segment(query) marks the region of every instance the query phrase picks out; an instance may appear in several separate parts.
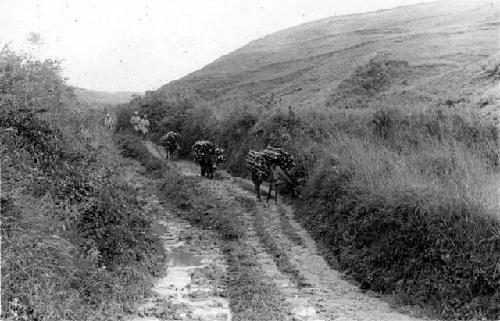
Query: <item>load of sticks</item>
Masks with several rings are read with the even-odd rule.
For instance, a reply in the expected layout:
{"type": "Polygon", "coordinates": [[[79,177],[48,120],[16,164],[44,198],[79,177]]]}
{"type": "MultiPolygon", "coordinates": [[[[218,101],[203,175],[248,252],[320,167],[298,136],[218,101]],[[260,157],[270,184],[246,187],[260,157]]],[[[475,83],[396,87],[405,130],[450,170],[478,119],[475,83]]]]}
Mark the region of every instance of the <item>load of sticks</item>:
{"type": "Polygon", "coordinates": [[[178,132],[169,131],[167,134],[163,135],[160,139],[160,144],[163,146],[175,147],[176,150],[180,149],[181,134],[177,133],[178,132]]]}
{"type": "Polygon", "coordinates": [[[250,150],[247,155],[246,161],[246,165],[249,170],[257,171],[258,174],[265,174],[269,172],[269,168],[274,165],[280,166],[283,170],[287,171],[291,170],[294,165],[294,160],[292,155],[280,148],[268,146],[266,148],[260,151],[250,150]]]}
{"type": "Polygon", "coordinates": [[[205,140],[198,140],[200,141],[196,141],[194,145],[192,146],[193,156],[196,161],[198,161],[202,160],[205,155],[214,155],[215,153],[215,146],[212,142],[205,140]]]}
{"type": "Polygon", "coordinates": [[[250,150],[247,155],[246,162],[247,169],[254,171],[259,175],[267,175],[269,171],[269,164],[263,153],[254,150],[250,150]]]}

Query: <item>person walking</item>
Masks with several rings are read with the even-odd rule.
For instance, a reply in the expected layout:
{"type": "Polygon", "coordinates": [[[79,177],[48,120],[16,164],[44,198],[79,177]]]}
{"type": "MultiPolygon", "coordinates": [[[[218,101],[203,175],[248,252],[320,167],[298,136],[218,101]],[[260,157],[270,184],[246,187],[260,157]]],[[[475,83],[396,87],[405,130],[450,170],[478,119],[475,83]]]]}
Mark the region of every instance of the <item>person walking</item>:
{"type": "Polygon", "coordinates": [[[143,136],[146,136],[148,134],[149,130],[150,123],[148,119],[147,120],[147,115],[144,115],[142,119],[140,121],[140,129],[142,133],[143,136]]]}
{"type": "Polygon", "coordinates": [[[112,129],[113,127],[114,121],[112,117],[111,117],[109,113],[107,113],[105,117],[104,122],[105,126],[109,129],[112,129]]]}
{"type": "Polygon", "coordinates": [[[141,120],[140,116],[139,116],[137,111],[135,111],[134,115],[131,117],[130,122],[133,127],[134,131],[137,132],[138,132],[140,128],[140,124],[141,120]]]}

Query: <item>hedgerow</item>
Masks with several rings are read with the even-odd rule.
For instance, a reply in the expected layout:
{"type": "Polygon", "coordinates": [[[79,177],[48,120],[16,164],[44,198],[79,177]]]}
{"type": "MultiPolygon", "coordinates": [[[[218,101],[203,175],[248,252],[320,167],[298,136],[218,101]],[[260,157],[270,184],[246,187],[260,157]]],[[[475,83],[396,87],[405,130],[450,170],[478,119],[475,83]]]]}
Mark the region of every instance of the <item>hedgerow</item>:
{"type": "Polygon", "coordinates": [[[97,117],[88,113],[78,118],[59,94],[72,92],[61,79],[56,63],[31,61],[5,49],[0,54],[3,87],[0,93],[0,149],[2,168],[2,229],[2,318],[18,320],[106,320],[119,318],[130,312],[136,302],[147,294],[152,285],[152,277],[161,271],[165,257],[159,238],[150,230],[150,220],[143,211],[132,189],[113,177],[113,171],[99,159],[100,150],[92,147],[93,142],[82,134],[89,131],[88,123],[97,123],[97,117]],[[26,77],[30,72],[38,77],[26,77]]]}

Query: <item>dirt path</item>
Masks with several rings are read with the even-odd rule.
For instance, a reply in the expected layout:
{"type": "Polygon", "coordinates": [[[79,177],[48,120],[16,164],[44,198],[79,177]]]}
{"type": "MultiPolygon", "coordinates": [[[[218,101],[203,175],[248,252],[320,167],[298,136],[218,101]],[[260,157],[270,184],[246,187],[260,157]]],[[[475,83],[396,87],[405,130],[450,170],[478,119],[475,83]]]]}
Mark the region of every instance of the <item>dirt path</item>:
{"type": "MultiPolygon", "coordinates": [[[[216,180],[201,179],[198,181],[201,187],[217,196],[217,198],[232,205],[235,215],[239,215],[244,220],[249,244],[257,254],[258,262],[256,262],[277,287],[286,299],[286,306],[288,310],[287,320],[302,320],[306,321],[319,320],[396,320],[400,321],[420,319],[397,311],[382,299],[362,292],[358,287],[343,279],[342,274],[330,268],[323,258],[318,254],[315,242],[294,218],[293,208],[281,202],[277,205],[256,202],[249,182],[239,178],[234,178],[222,172],[216,180]]],[[[193,177],[199,175],[199,168],[194,164],[183,160],[172,163],[181,175],[193,177]]],[[[149,151],[157,157],[163,158],[162,151],[157,149],[149,142],[144,142],[149,151]]]]}
{"type": "Polygon", "coordinates": [[[159,181],[141,175],[141,167],[133,161],[126,165],[121,164],[125,179],[136,190],[138,202],[142,203],[144,212],[154,217],[153,229],[160,235],[167,253],[168,261],[164,275],[156,281],[153,291],[153,295],[139,306],[128,321],[191,320],[210,321],[230,321],[231,317],[228,300],[224,297],[224,284],[223,279],[226,274],[226,261],[218,246],[219,238],[214,232],[200,230],[175,215],[172,209],[155,195],[159,181]]]}

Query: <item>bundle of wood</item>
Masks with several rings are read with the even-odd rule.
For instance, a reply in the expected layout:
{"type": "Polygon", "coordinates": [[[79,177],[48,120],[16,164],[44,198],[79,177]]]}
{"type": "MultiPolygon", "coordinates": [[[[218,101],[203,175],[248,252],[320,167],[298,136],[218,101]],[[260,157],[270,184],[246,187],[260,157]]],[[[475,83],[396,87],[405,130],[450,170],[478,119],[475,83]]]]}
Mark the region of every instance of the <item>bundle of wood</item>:
{"type": "Polygon", "coordinates": [[[212,142],[204,140],[199,140],[201,141],[196,141],[194,145],[192,146],[193,156],[196,161],[198,161],[202,160],[205,155],[211,155],[215,154],[215,146],[212,142]]]}
{"type": "Polygon", "coordinates": [[[265,149],[261,151],[266,159],[270,165],[277,165],[281,167],[284,171],[290,171],[294,165],[294,160],[292,155],[281,148],[273,147],[268,145],[265,149]]]}
{"type": "Polygon", "coordinates": [[[258,152],[254,150],[250,150],[247,155],[246,160],[246,166],[248,170],[255,171],[259,175],[267,175],[269,171],[269,165],[270,165],[265,156],[263,152],[258,152]]]}
{"type": "Polygon", "coordinates": [[[177,148],[175,149],[180,149],[180,144],[181,136],[180,134],[176,132],[171,131],[161,137],[160,140],[160,144],[163,146],[169,146],[177,148]]]}
{"type": "Polygon", "coordinates": [[[258,152],[254,150],[250,150],[247,155],[246,162],[246,166],[249,170],[256,171],[260,175],[264,175],[268,173],[271,166],[276,165],[280,166],[283,170],[288,171],[292,170],[293,164],[293,157],[287,152],[280,148],[270,146],[258,152]]]}

